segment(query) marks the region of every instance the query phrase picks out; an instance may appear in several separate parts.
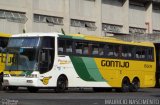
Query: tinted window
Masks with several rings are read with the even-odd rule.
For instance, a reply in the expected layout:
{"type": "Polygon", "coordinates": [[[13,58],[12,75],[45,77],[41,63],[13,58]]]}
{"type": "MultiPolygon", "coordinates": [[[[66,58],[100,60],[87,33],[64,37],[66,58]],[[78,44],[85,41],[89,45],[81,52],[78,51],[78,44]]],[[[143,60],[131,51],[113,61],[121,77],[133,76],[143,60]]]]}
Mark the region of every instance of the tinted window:
{"type": "Polygon", "coordinates": [[[147,56],[146,51],[144,47],[136,47],[135,55],[136,59],[146,59],[147,58],[146,54],[147,56]]]}
{"type": "Polygon", "coordinates": [[[21,37],[23,38],[12,38],[9,40],[8,47],[34,47],[38,46],[39,42],[39,38],[37,37],[33,37],[27,38],[29,37],[25,38],[21,37]]]}
{"type": "Polygon", "coordinates": [[[58,41],[58,53],[64,53],[65,51],[64,52],[65,46],[65,41],[66,40],[60,39],[58,41]]]}
{"type": "Polygon", "coordinates": [[[83,42],[82,41],[79,41],[75,42],[75,53],[78,54],[82,54],[83,46],[83,42]]]}
{"type": "Polygon", "coordinates": [[[74,55],[77,56],[100,57],[104,57],[120,59],[125,59],[142,60],[152,60],[153,58],[153,48],[150,48],[141,46],[127,45],[123,44],[109,43],[105,43],[92,41],[80,40],[76,39],[76,40],[69,39],[65,38],[67,39],[59,39],[58,44],[58,52],[61,53],[68,55],[67,54],[69,53],[74,55]]]}
{"type": "Polygon", "coordinates": [[[73,41],[71,40],[66,40],[66,53],[72,53],[73,51],[73,46],[72,48],[73,41]]]}

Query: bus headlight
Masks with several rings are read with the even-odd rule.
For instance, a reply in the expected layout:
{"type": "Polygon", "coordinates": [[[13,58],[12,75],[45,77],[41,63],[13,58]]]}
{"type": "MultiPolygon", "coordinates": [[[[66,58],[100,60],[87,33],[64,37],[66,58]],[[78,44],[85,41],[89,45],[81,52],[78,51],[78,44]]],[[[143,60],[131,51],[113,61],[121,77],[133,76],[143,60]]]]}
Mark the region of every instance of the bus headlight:
{"type": "Polygon", "coordinates": [[[37,74],[29,74],[31,75],[26,75],[27,78],[37,78],[38,77],[37,74]]]}
{"type": "Polygon", "coordinates": [[[4,74],[3,77],[9,77],[9,74],[4,74]]]}

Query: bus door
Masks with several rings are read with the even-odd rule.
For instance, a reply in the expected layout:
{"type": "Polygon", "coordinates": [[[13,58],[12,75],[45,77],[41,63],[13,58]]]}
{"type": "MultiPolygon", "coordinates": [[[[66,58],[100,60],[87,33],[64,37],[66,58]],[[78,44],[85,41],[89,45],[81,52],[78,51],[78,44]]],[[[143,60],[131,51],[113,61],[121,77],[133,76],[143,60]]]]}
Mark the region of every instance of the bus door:
{"type": "Polygon", "coordinates": [[[51,69],[53,64],[53,56],[52,58],[53,54],[52,56],[52,50],[44,49],[42,49],[40,53],[40,58],[39,69],[41,74],[45,73],[51,69]]]}

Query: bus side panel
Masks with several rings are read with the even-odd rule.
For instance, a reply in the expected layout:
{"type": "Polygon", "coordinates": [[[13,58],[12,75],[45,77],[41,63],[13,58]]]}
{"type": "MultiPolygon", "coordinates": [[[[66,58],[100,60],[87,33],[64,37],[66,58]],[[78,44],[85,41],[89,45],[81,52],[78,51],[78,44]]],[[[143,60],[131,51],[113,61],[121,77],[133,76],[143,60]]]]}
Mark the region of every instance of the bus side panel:
{"type": "Polygon", "coordinates": [[[70,56],[67,56],[63,57],[58,57],[58,62],[57,64],[60,70],[55,70],[53,74],[55,74],[55,73],[59,75],[63,74],[67,76],[68,80],[68,87],[110,87],[110,85],[108,85],[108,83],[104,80],[99,71],[97,67],[96,66],[95,62],[93,58],[86,57],[70,56]],[[58,74],[58,72],[60,73],[62,74],[58,74]]]}
{"type": "Polygon", "coordinates": [[[109,82],[107,83],[113,87],[121,87],[122,81],[124,77],[128,77],[130,79],[130,83],[136,77],[138,77],[140,81],[140,87],[154,87],[155,83],[155,63],[153,62],[138,61],[128,60],[123,60],[111,59],[95,58],[95,61],[99,69],[101,74],[106,81],[108,81],[109,82]]]}

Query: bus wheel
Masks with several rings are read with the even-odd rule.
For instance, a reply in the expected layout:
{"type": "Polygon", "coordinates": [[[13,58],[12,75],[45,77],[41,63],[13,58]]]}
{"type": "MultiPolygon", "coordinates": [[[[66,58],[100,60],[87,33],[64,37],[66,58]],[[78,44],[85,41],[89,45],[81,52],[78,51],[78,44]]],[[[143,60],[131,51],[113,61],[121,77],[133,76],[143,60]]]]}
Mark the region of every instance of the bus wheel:
{"type": "Polygon", "coordinates": [[[9,85],[8,90],[14,91],[18,90],[18,87],[16,86],[10,86],[9,85]]]}
{"type": "Polygon", "coordinates": [[[131,85],[130,90],[132,92],[137,92],[140,86],[140,82],[138,78],[134,78],[131,85]]]}
{"type": "Polygon", "coordinates": [[[124,78],[122,82],[122,86],[120,90],[122,92],[129,92],[130,86],[130,80],[128,78],[124,78]]]}
{"type": "Polygon", "coordinates": [[[34,93],[38,92],[39,89],[36,87],[27,87],[28,91],[32,93],[34,93]]]}
{"type": "Polygon", "coordinates": [[[57,92],[65,92],[65,91],[67,88],[67,80],[66,76],[60,76],[57,81],[57,86],[55,90],[57,92]]]}

